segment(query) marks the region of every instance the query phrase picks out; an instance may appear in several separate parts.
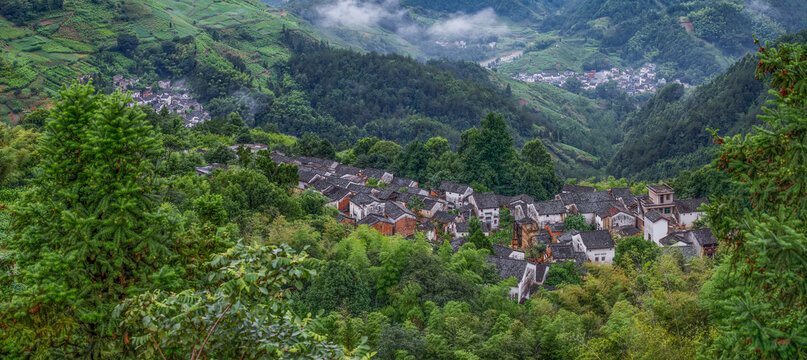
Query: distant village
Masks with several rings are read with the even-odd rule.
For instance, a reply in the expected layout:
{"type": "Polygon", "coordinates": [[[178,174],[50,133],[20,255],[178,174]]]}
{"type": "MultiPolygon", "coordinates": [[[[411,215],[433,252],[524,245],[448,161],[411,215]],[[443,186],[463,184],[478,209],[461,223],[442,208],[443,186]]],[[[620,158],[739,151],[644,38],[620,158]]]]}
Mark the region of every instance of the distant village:
{"type": "MultiPolygon", "coordinates": [[[[527,82],[541,82],[561,86],[570,78],[577,78],[581,83],[583,89],[591,90],[602,84],[612,81],[616,82],[618,87],[630,95],[636,95],[648,92],[652,93],[657,91],[659,87],[663,87],[667,83],[666,79],[657,77],[656,69],[656,65],[652,63],[646,63],[641,67],[637,69],[630,67],[621,70],[617,68],[612,68],[608,70],[595,71],[593,70],[581,74],[571,71],[566,71],[559,73],[543,72],[532,74],[521,73],[510,77],[514,79],[527,82]]],[[[677,79],[673,81],[683,84],[686,88],[692,86],[677,79]]]]}
{"type": "MultiPolygon", "coordinates": [[[[354,226],[367,225],[386,235],[397,235],[407,238],[421,231],[434,245],[448,239],[454,251],[467,242],[469,234],[468,223],[472,217],[478,218],[486,235],[502,230],[501,215],[506,209],[512,216],[512,239],[508,245],[494,244],[494,254],[487,259],[499,272],[502,279],[514,277],[519,281],[510,294],[513,299],[522,302],[543,285],[551,263],[573,261],[582,272],[585,262],[608,264],[614,261],[616,242],[625,236],[640,235],[658,245],[665,251],[680,251],[686,259],[713,255],[718,243],[709,228],[693,228],[704,213],[698,208],[709,201],[705,199],[680,200],[676,198],[674,189],[665,184],[647,187],[648,195],[631,193],[630,188],[616,188],[600,191],[592,187],[567,185],[550,201],[536,201],[528,195],[509,196],[476,192],[471,186],[445,181],[436,189],[420,188],[418,182],[383,170],[353,167],[330,160],[311,157],[292,157],[272,150],[271,157],[275,162],[297,165],[299,177],[298,189],[317,191],[328,199],[327,206],[338,209],[340,221],[354,226]],[[568,215],[580,215],[595,231],[581,231],[566,229],[565,220],[568,215]]],[[[196,169],[199,176],[208,175],[215,171],[227,171],[227,165],[214,164],[196,169]]],[[[255,152],[269,148],[262,144],[239,144],[231,148],[245,147],[255,152]]]]}
{"type": "Polygon", "coordinates": [[[183,117],[186,127],[192,127],[200,123],[210,119],[210,115],[196,99],[190,94],[190,90],[181,82],[172,84],[170,80],[158,81],[159,91],[155,92],[151,87],[147,87],[142,91],[132,89],[134,84],[139,82],[139,78],[126,78],[122,75],[118,74],[113,77],[113,84],[115,89],[119,89],[123,91],[131,90],[134,102],[138,105],[145,105],[150,106],[159,112],[165,107],[171,112],[175,113],[183,117]]]}

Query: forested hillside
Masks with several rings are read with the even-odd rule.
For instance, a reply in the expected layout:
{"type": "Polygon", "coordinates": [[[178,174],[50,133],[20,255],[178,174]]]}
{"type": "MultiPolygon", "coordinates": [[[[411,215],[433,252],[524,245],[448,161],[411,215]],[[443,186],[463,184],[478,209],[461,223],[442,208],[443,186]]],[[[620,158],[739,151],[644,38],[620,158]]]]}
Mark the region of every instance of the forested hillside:
{"type": "MultiPolygon", "coordinates": [[[[707,129],[719,129],[722,133],[731,135],[746,132],[759,122],[757,116],[763,113],[760,108],[771,98],[764,83],[754,78],[753,73],[759,66],[757,57],[747,55],[709,83],[696,88],[691,94],[686,94],[679,84],[671,84],[664,88],[637,111],[628,116],[622,126],[625,133],[624,143],[609,164],[606,171],[614,176],[656,180],[677,176],[681,170],[693,170],[709,162],[713,157],[713,148],[709,147],[712,138],[707,129]]],[[[807,32],[783,36],[779,41],[800,43],[807,40],[807,32]]]]}

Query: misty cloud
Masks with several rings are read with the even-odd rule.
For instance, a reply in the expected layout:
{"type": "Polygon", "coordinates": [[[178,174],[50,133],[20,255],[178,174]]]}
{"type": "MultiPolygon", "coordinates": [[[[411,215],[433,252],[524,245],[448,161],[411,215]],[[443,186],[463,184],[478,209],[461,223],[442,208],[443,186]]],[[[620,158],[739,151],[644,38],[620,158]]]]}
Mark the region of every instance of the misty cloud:
{"type": "Polygon", "coordinates": [[[318,26],[329,27],[364,28],[380,25],[387,29],[393,29],[401,36],[410,38],[415,37],[425,40],[452,40],[471,39],[491,35],[501,35],[509,32],[507,26],[501,23],[493,9],[488,8],[473,14],[457,13],[429,25],[420,24],[405,17],[407,10],[401,7],[397,0],[388,0],[381,2],[369,0],[336,0],[314,8],[318,18],[315,22],[318,26]]]}
{"type": "Polygon", "coordinates": [[[399,22],[404,12],[400,7],[396,1],[388,1],[381,3],[377,3],[368,1],[348,0],[339,0],[332,3],[323,5],[315,9],[319,16],[318,25],[328,27],[364,28],[376,25],[382,22],[399,22]]]}
{"type": "Polygon", "coordinates": [[[473,38],[490,35],[502,35],[509,31],[506,25],[502,24],[498,19],[493,9],[487,8],[475,14],[456,14],[445,20],[435,23],[427,29],[427,33],[434,38],[451,39],[473,38]]]}

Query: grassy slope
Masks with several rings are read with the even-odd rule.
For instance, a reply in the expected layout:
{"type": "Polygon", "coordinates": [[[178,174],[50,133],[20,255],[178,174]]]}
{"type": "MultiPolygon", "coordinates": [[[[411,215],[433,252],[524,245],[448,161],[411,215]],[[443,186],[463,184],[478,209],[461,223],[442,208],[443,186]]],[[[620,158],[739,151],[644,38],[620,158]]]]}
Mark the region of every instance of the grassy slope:
{"type": "Polygon", "coordinates": [[[61,85],[84,74],[122,72],[134,61],[118,55],[101,60],[95,56],[101,49],[115,46],[117,35],[122,32],[133,33],[144,43],[166,40],[176,37],[193,36],[200,49],[200,61],[213,61],[226,52],[234,53],[243,58],[251,73],[268,75],[272,66],[290,55],[278,39],[281,28],[302,29],[299,20],[290,15],[268,9],[266,5],[254,0],[236,0],[224,2],[209,0],[137,0],[101,5],[83,1],[67,1],[63,10],[44,14],[40,18],[18,27],[0,17],[0,48],[4,49],[6,59],[17,63],[13,74],[0,80],[0,122],[14,121],[20,112],[29,111],[48,102],[61,85]],[[214,41],[209,34],[210,31],[230,32],[237,26],[255,37],[253,41],[231,41],[226,44],[214,41]],[[129,13],[129,20],[123,22],[118,16],[129,13]]]}

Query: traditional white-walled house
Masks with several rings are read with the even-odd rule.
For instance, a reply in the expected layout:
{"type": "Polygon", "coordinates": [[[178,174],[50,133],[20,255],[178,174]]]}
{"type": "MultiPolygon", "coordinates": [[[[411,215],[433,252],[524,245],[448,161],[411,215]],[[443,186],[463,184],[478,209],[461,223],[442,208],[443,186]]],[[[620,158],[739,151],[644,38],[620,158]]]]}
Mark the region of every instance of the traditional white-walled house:
{"type": "Polygon", "coordinates": [[[697,256],[701,257],[706,256],[713,256],[717,248],[718,244],[716,237],[710,228],[703,228],[699,229],[693,229],[686,232],[687,239],[689,240],[695,250],[697,256]]]}
{"type": "Polygon", "coordinates": [[[661,246],[660,240],[668,235],[669,231],[669,220],[665,217],[657,210],[653,209],[644,214],[644,236],[646,240],[654,241],[657,245],[661,246]]]}
{"type": "Polygon", "coordinates": [[[357,193],[350,198],[349,208],[351,217],[354,217],[357,221],[361,221],[366,215],[373,214],[384,216],[385,203],[371,195],[366,193],[357,193]]]}
{"type": "Polygon", "coordinates": [[[488,224],[491,230],[497,230],[499,227],[500,216],[499,218],[499,210],[500,206],[499,201],[499,196],[493,193],[473,193],[469,198],[470,205],[473,205],[477,216],[483,224],[488,224]]]}
{"type": "Polygon", "coordinates": [[[583,217],[588,225],[596,225],[596,218],[597,214],[613,207],[621,206],[620,202],[613,200],[607,200],[609,201],[589,202],[576,203],[571,205],[571,211],[583,217]]]}
{"type": "MultiPolygon", "coordinates": [[[[534,204],[530,204],[534,210],[534,216],[536,216],[533,220],[537,221],[538,226],[542,228],[546,225],[550,224],[561,223],[565,220],[566,210],[561,200],[549,200],[551,201],[535,202],[534,204]]],[[[532,215],[533,211],[529,211],[532,215]]]]}
{"type": "Polygon", "coordinates": [[[620,206],[616,206],[600,212],[596,215],[595,220],[596,228],[599,230],[605,230],[610,232],[614,232],[620,229],[628,227],[634,227],[636,223],[635,217],[626,209],[620,206]]]}
{"type": "Polygon", "coordinates": [[[511,287],[510,296],[513,299],[521,303],[530,297],[531,293],[536,287],[544,282],[548,268],[547,264],[541,264],[537,265],[524,260],[518,260],[507,257],[489,256],[487,261],[495,266],[499,272],[501,280],[505,280],[512,277],[518,280],[517,286],[511,287]]]}
{"type": "Polygon", "coordinates": [[[678,224],[687,229],[692,228],[694,222],[702,218],[704,212],[697,210],[701,205],[710,203],[706,198],[700,198],[696,199],[686,200],[675,200],[675,214],[678,224]]]}
{"type": "Polygon", "coordinates": [[[612,264],[615,252],[615,244],[608,231],[600,230],[581,232],[572,236],[572,244],[576,252],[585,252],[589,262],[599,263],[612,264]]]}
{"type": "Polygon", "coordinates": [[[439,190],[443,191],[445,195],[445,199],[449,204],[450,209],[457,208],[468,202],[467,199],[473,192],[473,190],[470,186],[447,181],[443,181],[440,186],[439,190]]]}

